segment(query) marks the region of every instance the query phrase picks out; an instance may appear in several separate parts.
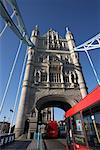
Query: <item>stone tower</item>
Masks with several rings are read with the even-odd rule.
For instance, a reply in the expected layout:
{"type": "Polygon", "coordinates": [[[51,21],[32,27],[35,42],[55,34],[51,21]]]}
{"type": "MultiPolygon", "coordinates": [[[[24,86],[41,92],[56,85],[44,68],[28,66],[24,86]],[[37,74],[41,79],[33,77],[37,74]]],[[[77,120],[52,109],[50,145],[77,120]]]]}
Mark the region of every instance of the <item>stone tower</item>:
{"type": "Polygon", "coordinates": [[[32,30],[31,40],[35,46],[34,50],[30,47],[27,51],[28,55],[25,73],[22,88],[21,96],[18,110],[15,128],[15,133],[16,137],[20,137],[19,136],[24,133],[27,133],[29,139],[35,130],[36,132],[36,125],[38,116],[38,112],[41,112],[42,116],[43,123],[44,123],[51,118],[51,108],[53,107],[57,107],[61,108],[66,111],[67,110],[78,102],[79,100],[87,95],[87,90],[83,75],[81,66],[80,66],[78,53],[74,52],[75,42],[72,33],[68,30],[64,39],[57,32],[52,29],[50,29],[47,33],[42,36],[40,34],[38,26],[37,25],[33,31],[32,30]]]}

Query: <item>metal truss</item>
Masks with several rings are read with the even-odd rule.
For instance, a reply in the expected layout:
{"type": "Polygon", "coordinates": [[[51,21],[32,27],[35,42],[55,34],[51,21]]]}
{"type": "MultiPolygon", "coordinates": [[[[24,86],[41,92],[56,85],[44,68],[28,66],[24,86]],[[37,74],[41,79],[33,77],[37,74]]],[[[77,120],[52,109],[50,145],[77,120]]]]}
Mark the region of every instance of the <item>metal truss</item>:
{"type": "Polygon", "coordinates": [[[91,57],[88,52],[90,50],[91,50],[95,49],[100,48],[100,33],[98,34],[94,37],[91,39],[87,41],[81,45],[74,48],[75,51],[82,52],[82,51],[86,53],[88,59],[92,69],[95,77],[98,84],[99,86],[100,84],[100,80],[98,75],[96,71],[91,57]]]}
{"type": "Polygon", "coordinates": [[[17,5],[16,0],[7,0],[7,1],[11,6],[13,10],[15,13],[15,14],[17,21],[17,25],[15,24],[9,14],[4,5],[2,1],[4,0],[0,0],[0,14],[7,24],[18,37],[20,39],[29,46],[34,47],[34,46],[29,37],[26,30],[24,23],[19,10],[17,5]]]}
{"type": "Polygon", "coordinates": [[[98,48],[100,48],[100,33],[98,34],[94,37],[82,44],[76,47],[75,46],[75,51],[85,51],[92,50],[98,48]]]}

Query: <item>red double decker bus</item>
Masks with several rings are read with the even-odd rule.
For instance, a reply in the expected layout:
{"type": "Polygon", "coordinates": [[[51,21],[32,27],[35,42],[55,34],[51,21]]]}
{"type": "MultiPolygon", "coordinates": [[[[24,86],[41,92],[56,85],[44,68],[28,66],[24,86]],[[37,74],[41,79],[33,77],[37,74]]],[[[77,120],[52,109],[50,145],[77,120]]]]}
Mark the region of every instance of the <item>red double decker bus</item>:
{"type": "Polygon", "coordinates": [[[97,87],[97,88],[87,95],[87,96],[74,106],[65,113],[67,129],[67,144],[66,149],[69,150],[100,150],[100,86],[97,87]]]}
{"type": "Polygon", "coordinates": [[[52,120],[48,121],[48,122],[45,129],[46,131],[46,137],[49,138],[58,138],[58,125],[56,121],[53,121],[52,120]]]}

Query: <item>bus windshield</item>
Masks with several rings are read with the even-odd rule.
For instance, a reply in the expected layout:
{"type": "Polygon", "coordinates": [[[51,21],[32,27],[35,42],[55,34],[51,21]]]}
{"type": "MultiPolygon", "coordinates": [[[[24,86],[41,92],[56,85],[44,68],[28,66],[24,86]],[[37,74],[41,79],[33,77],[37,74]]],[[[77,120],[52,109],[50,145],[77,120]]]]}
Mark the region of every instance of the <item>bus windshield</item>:
{"type": "Polygon", "coordinates": [[[72,119],[72,128],[74,136],[74,139],[76,143],[81,143],[79,144],[85,145],[86,143],[84,134],[82,125],[82,121],[81,117],[80,112],[78,113],[73,116],[72,115],[71,121],[72,119]]]}
{"type": "Polygon", "coordinates": [[[83,111],[84,126],[85,128],[87,138],[89,147],[92,147],[96,150],[98,150],[100,147],[100,103],[96,104],[96,105],[92,107],[87,109],[88,110],[83,111]]]}

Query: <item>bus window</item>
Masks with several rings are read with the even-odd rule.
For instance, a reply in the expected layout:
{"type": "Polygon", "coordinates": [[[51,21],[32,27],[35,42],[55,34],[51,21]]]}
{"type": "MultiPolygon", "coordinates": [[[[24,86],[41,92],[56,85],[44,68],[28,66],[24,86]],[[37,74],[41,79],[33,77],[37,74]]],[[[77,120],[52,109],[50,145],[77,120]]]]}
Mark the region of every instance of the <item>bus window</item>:
{"type": "Polygon", "coordinates": [[[72,123],[73,135],[75,143],[79,144],[86,145],[85,137],[84,134],[83,130],[81,117],[80,113],[75,114],[72,118],[72,123]]]}
{"type": "Polygon", "coordinates": [[[86,133],[88,143],[89,147],[94,149],[95,150],[99,150],[100,148],[100,104],[98,104],[93,107],[84,111],[83,113],[84,125],[86,133]]]}

